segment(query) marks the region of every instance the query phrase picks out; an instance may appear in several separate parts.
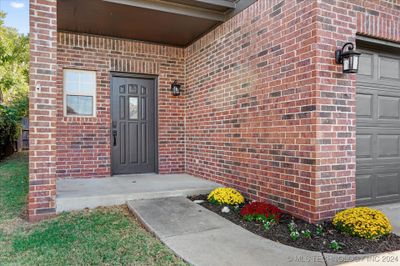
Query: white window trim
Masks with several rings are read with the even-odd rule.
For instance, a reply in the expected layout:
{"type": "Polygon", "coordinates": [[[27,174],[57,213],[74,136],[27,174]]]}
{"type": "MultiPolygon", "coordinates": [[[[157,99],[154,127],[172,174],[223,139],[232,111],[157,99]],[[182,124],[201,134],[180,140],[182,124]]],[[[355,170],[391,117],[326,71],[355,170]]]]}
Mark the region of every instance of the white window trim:
{"type": "Polygon", "coordinates": [[[72,69],[67,68],[63,69],[63,112],[65,117],[85,117],[87,118],[96,117],[97,105],[97,72],[93,70],[76,69],[72,69]],[[88,93],[72,94],[67,94],[66,91],[66,80],[65,75],[66,71],[72,71],[79,72],[83,71],[94,72],[95,74],[95,86],[94,93],[88,93]],[[92,115],[75,115],[67,114],[67,95],[72,96],[88,96],[93,97],[93,106],[92,115]]]}

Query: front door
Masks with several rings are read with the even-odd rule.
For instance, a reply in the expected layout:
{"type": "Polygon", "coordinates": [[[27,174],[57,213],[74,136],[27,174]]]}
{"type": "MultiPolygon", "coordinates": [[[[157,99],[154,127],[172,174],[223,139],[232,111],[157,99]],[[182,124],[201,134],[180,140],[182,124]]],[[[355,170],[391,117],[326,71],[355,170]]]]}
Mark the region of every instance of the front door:
{"type": "Polygon", "coordinates": [[[155,112],[156,108],[155,97],[155,80],[150,78],[142,78],[118,76],[112,76],[111,92],[112,90],[111,100],[112,126],[111,134],[112,156],[112,168],[113,174],[123,174],[140,173],[155,172],[156,153],[155,136],[156,125],[155,120],[155,112]]]}

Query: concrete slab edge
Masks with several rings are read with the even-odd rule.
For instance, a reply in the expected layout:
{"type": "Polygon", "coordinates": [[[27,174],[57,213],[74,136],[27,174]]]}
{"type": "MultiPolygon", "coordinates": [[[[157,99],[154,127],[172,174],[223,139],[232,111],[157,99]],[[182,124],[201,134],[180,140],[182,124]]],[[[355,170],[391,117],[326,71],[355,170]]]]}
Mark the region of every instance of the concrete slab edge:
{"type": "Polygon", "coordinates": [[[155,229],[147,223],[145,221],[143,217],[137,212],[136,211],[128,201],[127,204],[128,208],[131,212],[144,228],[152,234],[158,238],[156,239],[162,240],[162,239],[157,233],[155,229]]]}
{"type": "MultiPolygon", "coordinates": [[[[160,237],[159,233],[158,235],[155,229],[145,222],[143,217],[128,203],[130,202],[127,202],[127,204],[128,208],[135,217],[144,228],[160,241],[167,246],[168,246],[164,238],[160,237]]],[[[193,264],[186,260],[179,254],[174,250],[170,248],[175,255],[180,258],[185,262],[189,264],[193,265],[193,264]]]]}
{"type": "Polygon", "coordinates": [[[124,194],[118,194],[102,195],[92,196],[70,197],[58,197],[56,200],[56,212],[59,213],[66,211],[75,211],[82,210],[86,208],[90,209],[103,206],[109,206],[126,204],[127,201],[134,200],[154,199],[159,198],[178,197],[183,196],[183,197],[202,194],[207,194],[214,188],[204,188],[200,189],[188,189],[171,191],[149,192],[140,193],[124,194]]]}

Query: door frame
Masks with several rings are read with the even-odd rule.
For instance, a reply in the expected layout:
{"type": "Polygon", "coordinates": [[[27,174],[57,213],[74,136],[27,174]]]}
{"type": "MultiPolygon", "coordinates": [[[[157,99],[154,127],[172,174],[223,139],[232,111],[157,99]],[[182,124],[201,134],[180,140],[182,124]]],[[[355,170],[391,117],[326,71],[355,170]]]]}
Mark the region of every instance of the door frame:
{"type": "Polygon", "coordinates": [[[148,79],[154,81],[154,106],[155,110],[154,114],[155,124],[154,122],[155,130],[154,138],[155,148],[154,154],[155,158],[154,173],[159,174],[159,160],[158,129],[158,87],[159,75],[144,74],[134,73],[111,71],[109,76],[110,80],[110,120],[109,128],[110,152],[110,160],[111,176],[114,175],[112,163],[112,129],[112,102],[113,78],[119,78],[117,77],[126,78],[131,78],[148,79]]]}

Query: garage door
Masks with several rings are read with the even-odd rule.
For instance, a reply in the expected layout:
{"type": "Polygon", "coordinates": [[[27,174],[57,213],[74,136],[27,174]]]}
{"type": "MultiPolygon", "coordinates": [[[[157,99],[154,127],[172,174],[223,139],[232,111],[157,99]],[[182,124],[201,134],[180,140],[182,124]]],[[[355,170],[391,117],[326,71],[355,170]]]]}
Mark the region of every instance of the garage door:
{"type": "Polygon", "coordinates": [[[358,49],[362,54],[360,58],[360,67],[357,76],[357,92],[356,96],[357,104],[356,112],[357,116],[356,139],[356,154],[357,158],[356,177],[357,204],[362,205],[393,202],[400,201],[400,53],[397,52],[385,53],[383,49],[378,50],[368,49],[358,49]]]}

